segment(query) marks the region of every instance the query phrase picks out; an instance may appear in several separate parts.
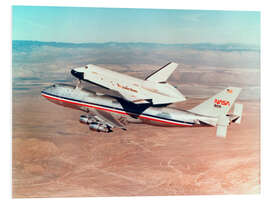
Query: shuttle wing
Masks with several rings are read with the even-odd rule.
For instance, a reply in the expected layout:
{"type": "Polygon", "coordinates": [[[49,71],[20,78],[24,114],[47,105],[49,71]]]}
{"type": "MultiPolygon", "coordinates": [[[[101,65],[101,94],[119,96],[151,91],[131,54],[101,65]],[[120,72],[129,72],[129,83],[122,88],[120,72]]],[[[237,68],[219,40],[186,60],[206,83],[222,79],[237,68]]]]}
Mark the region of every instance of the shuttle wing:
{"type": "Polygon", "coordinates": [[[130,101],[136,104],[142,104],[151,103],[149,102],[153,99],[150,97],[148,97],[144,95],[139,95],[139,96],[131,94],[126,93],[126,92],[121,91],[119,92],[123,99],[128,100],[126,101],[130,101]]]}

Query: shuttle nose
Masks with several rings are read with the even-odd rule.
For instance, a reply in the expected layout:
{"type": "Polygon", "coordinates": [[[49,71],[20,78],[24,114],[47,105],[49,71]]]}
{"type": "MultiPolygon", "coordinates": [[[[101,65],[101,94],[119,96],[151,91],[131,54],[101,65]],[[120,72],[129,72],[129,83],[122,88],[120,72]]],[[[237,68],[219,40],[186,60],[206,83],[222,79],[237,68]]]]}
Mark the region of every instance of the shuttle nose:
{"type": "Polygon", "coordinates": [[[84,79],[84,74],[85,73],[76,71],[73,69],[72,68],[71,73],[72,75],[77,78],[81,80],[82,79],[84,79]]]}

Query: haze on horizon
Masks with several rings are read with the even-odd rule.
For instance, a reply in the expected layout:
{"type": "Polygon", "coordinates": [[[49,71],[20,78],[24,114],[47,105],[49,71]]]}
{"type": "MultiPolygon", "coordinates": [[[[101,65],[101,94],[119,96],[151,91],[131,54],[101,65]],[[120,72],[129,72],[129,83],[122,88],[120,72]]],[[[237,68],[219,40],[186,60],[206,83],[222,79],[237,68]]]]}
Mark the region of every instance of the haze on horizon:
{"type": "Polygon", "coordinates": [[[250,11],[234,11],[184,10],[162,9],[138,9],[116,8],[66,7],[27,6],[26,6],[13,6],[12,13],[12,40],[46,41],[78,43],[93,42],[101,43],[106,42],[145,42],[169,44],[184,43],[210,43],[219,44],[234,43],[260,45],[260,12],[250,11]]]}

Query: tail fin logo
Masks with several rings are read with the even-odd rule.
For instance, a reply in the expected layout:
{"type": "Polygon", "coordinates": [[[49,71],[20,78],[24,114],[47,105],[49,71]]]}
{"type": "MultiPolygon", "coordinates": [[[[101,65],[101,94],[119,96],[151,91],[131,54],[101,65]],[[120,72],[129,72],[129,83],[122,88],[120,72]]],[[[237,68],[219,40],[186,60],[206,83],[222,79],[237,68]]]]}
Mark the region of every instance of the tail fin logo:
{"type": "Polygon", "coordinates": [[[214,101],[215,105],[215,107],[220,106],[221,108],[221,104],[223,106],[230,106],[230,102],[226,100],[219,99],[215,99],[214,101]]]}

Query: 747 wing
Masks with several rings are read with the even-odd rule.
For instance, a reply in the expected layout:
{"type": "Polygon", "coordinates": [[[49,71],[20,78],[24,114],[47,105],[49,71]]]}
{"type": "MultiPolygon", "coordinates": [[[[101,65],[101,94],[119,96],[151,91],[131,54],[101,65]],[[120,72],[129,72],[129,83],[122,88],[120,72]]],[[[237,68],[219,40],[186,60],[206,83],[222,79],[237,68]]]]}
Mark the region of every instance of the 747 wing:
{"type": "Polygon", "coordinates": [[[121,122],[117,119],[111,114],[105,111],[100,110],[96,109],[91,109],[88,113],[88,115],[82,115],[80,118],[80,122],[83,123],[88,124],[91,131],[92,130],[100,132],[112,132],[112,128],[120,128],[124,130],[126,130],[125,125],[124,127],[125,124],[121,122]]]}

